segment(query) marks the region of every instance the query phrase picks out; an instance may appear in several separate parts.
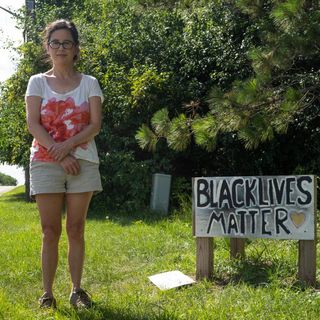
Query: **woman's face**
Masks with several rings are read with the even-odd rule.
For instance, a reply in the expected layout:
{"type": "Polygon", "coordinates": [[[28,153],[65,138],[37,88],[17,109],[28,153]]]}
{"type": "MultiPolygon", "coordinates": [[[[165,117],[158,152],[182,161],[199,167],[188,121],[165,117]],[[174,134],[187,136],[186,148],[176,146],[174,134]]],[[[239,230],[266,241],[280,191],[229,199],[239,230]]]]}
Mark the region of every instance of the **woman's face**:
{"type": "Polygon", "coordinates": [[[61,64],[68,65],[74,63],[74,58],[79,52],[79,46],[75,44],[70,31],[67,29],[60,29],[53,32],[51,36],[47,45],[47,52],[50,56],[54,64],[61,64]]]}

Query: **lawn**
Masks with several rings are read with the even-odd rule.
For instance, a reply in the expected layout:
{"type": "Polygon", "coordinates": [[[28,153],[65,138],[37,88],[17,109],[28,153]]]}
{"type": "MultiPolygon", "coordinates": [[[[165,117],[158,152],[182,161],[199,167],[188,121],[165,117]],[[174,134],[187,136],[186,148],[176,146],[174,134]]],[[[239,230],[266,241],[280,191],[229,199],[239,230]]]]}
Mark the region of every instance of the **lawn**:
{"type": "Polygon", "coordinates": [[[254,240],[247,243],[246,260],[230,260],[229,253],[228,240],[220,238],[215,240],[215,276],[213,282],[201,281],[191,286],[165,291],[161,291],[149,281],[148,276],[171,270],[179,270],[192,277],[195,275],[195,241],[192,236],[191,209],[186,203],[182,209],[171,214],[170,218],[158,217],[154,214],[146,212],[133,214],[121,213],[109,213],[102,209],[90,209],[86,230],[86,261],[82,286],[91,293],[96,304],[92,310],[76,311],[69,306],[68,299],[70,282],[67,265],[67,249],[66,235],[64,230],[60,243],[60,258],[54,290],[58,305],[57,311],[39,309],[37,299],[42,294],[41,283],[40,254],[41,236],[38,214],[34,203],[28,204],[24,202],[22,186],[0,198],[0,319],[112,319],[141,320],[162,319],[244,319],[248,320],[269,319],[311,320],[320,318],[320,292],[313,288],[305,288],[296,280],[297,266],[297,241],[254,240]]]}

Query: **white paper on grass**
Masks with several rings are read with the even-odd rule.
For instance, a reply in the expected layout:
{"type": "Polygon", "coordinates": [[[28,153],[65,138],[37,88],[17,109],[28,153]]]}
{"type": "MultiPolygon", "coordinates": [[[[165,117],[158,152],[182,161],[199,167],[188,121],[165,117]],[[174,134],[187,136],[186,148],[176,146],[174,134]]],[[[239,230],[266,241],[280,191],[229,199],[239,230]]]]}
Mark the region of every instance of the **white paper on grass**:
{"type": "Polygon", "coordinates": [[[166,290],[182,286],[191,284],[196,282],[193,279],[179,271],[175,270],[177,271],[173,271],[161,273],[151,276],[148,277],[150,281],[160,289],[162,290],[166,290]]]}

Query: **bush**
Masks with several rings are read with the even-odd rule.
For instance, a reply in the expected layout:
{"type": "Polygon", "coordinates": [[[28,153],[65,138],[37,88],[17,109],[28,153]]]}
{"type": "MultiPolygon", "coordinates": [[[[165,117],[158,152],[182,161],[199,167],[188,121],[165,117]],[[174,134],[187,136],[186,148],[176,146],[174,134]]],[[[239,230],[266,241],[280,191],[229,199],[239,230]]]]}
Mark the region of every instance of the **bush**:
{"type": "Polygon", "coordinates": [[[4,174],[0,172],[0,186],[16,186],[17,184],[17,180],[14,178],[8,175],[4,174]]]}
{"type": "MultiPolygon", "coordinates": [[[[229,4],[212,1],[205,6],[193,6],[188,9],[177,6],[174,10],[165,6],[146,5],[142,8],[133,1],[125,5],[121,1],[102,3],[94,2],[99,8],[100,20],[95,16],[93,11],[86,11],[86,17],[78,17],[82,29],[87,31],[82,35],[82,60],[80,67],[84,72],[93,73],[99,80],[105,96],[105,102],[103,108],[104,118],[102,130],[96,140],[100,154],[104,193],[98,198],[102,199],[107,207],[139,208],[149,205],[152,174],[156,172],[171,174],[175,180],[181,178],[191,181],[190,177],[208,170],[207,165],[213,166],[207,159],[211,157],[209,153],[191,145],[189,149],[183,152],[174,152],[160,140],[154,153],[141,151],[134,136],[142,123],[149,123],[153,114],[163,108],[167,108],[170,116],[193,111],[187,107],[195,101],[201,112],[207,110],[206,96],[212,85],[229,86],[236,77],[245,77],[250,71],[245,54],[250,38],[246,33],[247,22],[237,9],[229,4]]],[[[179,199],[175,190],[173,202],[175,205],[179,199]]],[[[222,160],[218,165],[225,167],[222,160]]]]}

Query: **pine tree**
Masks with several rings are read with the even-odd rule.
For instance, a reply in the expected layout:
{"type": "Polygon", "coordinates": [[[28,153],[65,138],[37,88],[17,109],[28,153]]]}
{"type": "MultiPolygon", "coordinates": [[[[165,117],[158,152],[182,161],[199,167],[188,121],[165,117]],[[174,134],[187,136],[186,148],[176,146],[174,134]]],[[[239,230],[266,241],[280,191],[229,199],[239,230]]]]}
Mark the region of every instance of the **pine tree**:
{"type": "Polygon", "coordinates": [[[294,122],[297,117],[311,108],[319,109],[319,97],[320,63],[319,51],[320,45],[320,27],[319,23],[320,13],[318,1],[289,0],[285,1],[277,0],[271,1],[255,0],[257,1],[237,0],[236,6],[246,13],[251,22],[251,26],[255,31],[255,45],[248,53],[253,72],[251,78],[234,81],[231,91],[221,87],[213,87],[207,99],[209,110],[207,114],[201,115],[195,112],[188,116],[182,114],[170,120],[167,113],[163,110],[152,118],[153,131],[145,125],[138,131],[136,138],[142,148],[154,149],[159,138],[163,137],[167,139],[168,145],[175,150],[181,150],[187,146],[193,135],[195,143],[210,151],[214,150],[219,133],[228,132],[236,133],[244,143],[247,148],[255,148],[262,142],[272,140],[276,134],[286,133],[289,125],[294,122]]]}

